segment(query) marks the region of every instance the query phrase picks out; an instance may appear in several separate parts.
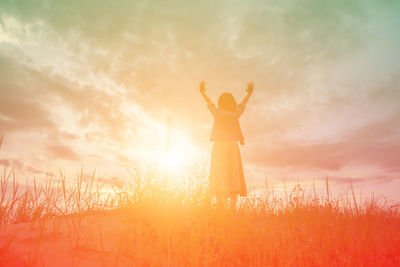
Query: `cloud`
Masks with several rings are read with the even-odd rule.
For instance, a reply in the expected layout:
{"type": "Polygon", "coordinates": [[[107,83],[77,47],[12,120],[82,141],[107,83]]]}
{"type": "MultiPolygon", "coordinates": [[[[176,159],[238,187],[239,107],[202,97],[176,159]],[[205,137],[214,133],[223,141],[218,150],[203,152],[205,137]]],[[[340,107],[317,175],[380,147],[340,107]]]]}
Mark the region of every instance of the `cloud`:
{"type": "Polygon", "coordinates": [[[28,174],[29,176],[32,175],[45,175],[46,177],[50,177],[54,176],[54,174],[50,172],[39,169],[32,166],[27,163],[24,162],[23,159],[0,159],[0,165],[4,167],[4,171],[7,172],[6,176],[11,175],[12,175],[12,171],[16,170],[17,172],[18,170],[17,180],[20,176],[18,175],[24,174],[22,175],[28,174]],[[7,168],[11,169],[12,170],[8,172],[7,168]]]}
{"type": "Polygon", "coordinates": [[[7,70],[0,73],[3,97],[0,100],[0,127],[5,131],[16,131],[45,129],[53,133],[59,131],[60,121],[54,121],[63,116],[62,111],[70,109],[74,112],[80,123],[80,127],[85,128],[93,127],[103,129],[98,134],[105,135],[116,140],[121,140],[125,138],[123,135],[126,131],[131,121],[135,121],[135,117],[129,117],[121,110],[123,98],[117,95],[112,95],[97,89],[95,86],[82,86],[59,75],[49,72],[39,71],[17,63],[12,59],[4,57],[0,57],[0,63],[8,66],[7,70]]]}
{"type": "Polygon", "coordinates": [[[50,146],[49,145],[48,150],[50,153],[50,157],[52,157],[58,159],[74,160],[78,160],[80,159],[78,155],[68,146],[64,145],[59,145],[55,146],[50,146]]]}
{"type": "Polygon", "coordinates": [[[10,58],[0,54],[0,67],[1,65],[0,78],[1,93],[0,104],[0,126],[4,131],[31,130],[39,129],[43,128],[50,129],[55,127],[55,123],[52,121],[51,114],[48,109],[46,109],[47,106],[37,89],[43,86],[42,81],[33,75],[31,71],[21,64],[10,58]]]}
{"type": "Polygon", "coordinates": [[[23,99],[14,99],[10,97],[0,99],[1,114],[0,121],[0,127],[3,131],[28,130],[26,129],[32,130],[44,128],[46,129],[53,128],[55,125],[53,121],[51,120],[48,112],[42,108],[41,104],[40,104],[23,99]]]}
{"type": "Polygon", "coordinates": [[[143,148],[146,139],[162,138],[161,126],[166,117],[172,117],[175,126],[184,128],[206,152],[211,120],[197,92],[198,80],[206,79],[211,97],[215,100],[220,92],[231,90],[238,99],[244,95],[245,81],[256,80],[256,91],[242,119],[243,130],[246,136],[245,161],[273,168],[285,168],[290,167],[321,171],[336,172],[334,177],[342,177],[345,169],[355,165],[375,165],[390,178],[400,173],[396,160],[399,150],[398,114],[396,110],[399,95],[397,74],[400,69],[399,58],[398,12],[400,5],[395,1],[384,3],[357,1],[306,1],[276,2],[172,1],[102,1],[44,1],[34,3],[27,1],[0,1],[0,132],[10,133],[14,153],[25,153],[21,139],[29,140],[39,134],[42,139],[38,142],[48,157],[40,158],[44,162],[60,158],[78,162],[96,153],[98,162],[106,157],[129,164],[132,159],[127,151],[143,148]]]}
{"type": "Polygon", "coordinates": [[[15,159],[1,159],[0,161],[0,165],[4,165],[2,166],[7,167],[9,166],[18,169],[23,169],[25,165],[24,163],[19,160],[15,159]]]}
{"type": "Polygon", "coordinates": [[[249,161],[258,165],[277,167],[285,167],[296,166],[334,170],[339,170],[344,166],[349,163],[346,159],[342,157],[345,153],[341,148],[344,147],[344,143],[336,143],[334,144],[319,144],[304,146],[293,144],[288,144],[284,145],[280,148],[271,149],[259,147],[258,149],[254,149],[250,152],[249,161]]]}
{"type": "Polygon", "coordinates": [[[327,178],[329,183],[340,184],[347,184],[362,183],[377,184],[384,183],[388,183],[392,181],[400,179],[400,176],[393,176],[393,177],[386,175],[368,175],[361,177],[355,177],[335,176],[329,176],[329,175],[325,177],[320,179],[322,182],[326,177],[326,180],[327,178]]]}
{"type": "Polygon", "coordinates": [[[287,167],[306,167],[317,170],[323,170],[338,171],[347,166],[376,166],[380,168],[381,172],[390,175],[400,175],[400,170],[398,163],[398,156],[400,153],[400,144],[399,131],[400,113],[395,113],[394,115],[385,120],[378,122],[373,122],[355,130],[348,134],[341,137],[342,141],[338,142],[329,140],[322,140],[322,142],[301,145],[293,143],[283,143],[273,144],[268,147],[264,145],[255,147],[251,147],[249,154],[249,161],[259,165],[284,168],[287,167]]]}

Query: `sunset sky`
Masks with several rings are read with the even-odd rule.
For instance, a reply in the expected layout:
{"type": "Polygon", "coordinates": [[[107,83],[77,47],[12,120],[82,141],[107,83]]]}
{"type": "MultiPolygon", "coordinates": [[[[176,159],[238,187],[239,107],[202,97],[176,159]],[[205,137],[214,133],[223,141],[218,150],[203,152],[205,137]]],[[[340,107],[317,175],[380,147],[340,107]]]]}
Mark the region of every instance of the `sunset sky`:
{"type": "Polygon", "coordinates": [[[58,173],[58,168],[74,175],[81,167],[89,171],[95,168],[101,176],[126,178],[136,162],[163,161],[169,143],[169,155],[166,163],[181,167],[198,162],[207,162],[211,148],[209,139],[212,119],[198,91],[199,81],[206,80],[207,93],[215,100],[224,91],[231,91],[239,102],[245,96],[246,82],[255,81],[255,91],[241,120],[246,143],[242,150],[246,177],[257,187],[263,187],[266,175],[272,181],[309,181],[329,178],[333,184],[346,184],[351,177],[355,185],[396,198],[400,186],[400,1],[345,0],[241,1],[91,1],[83,0],[61,1],[48,0],[32,1],[15,1],[1,0],[0,5],[0,132],[5,136],[0,152],[1,165],[15,166],[18,176],[25,179],[50,173],[58,173]]]}

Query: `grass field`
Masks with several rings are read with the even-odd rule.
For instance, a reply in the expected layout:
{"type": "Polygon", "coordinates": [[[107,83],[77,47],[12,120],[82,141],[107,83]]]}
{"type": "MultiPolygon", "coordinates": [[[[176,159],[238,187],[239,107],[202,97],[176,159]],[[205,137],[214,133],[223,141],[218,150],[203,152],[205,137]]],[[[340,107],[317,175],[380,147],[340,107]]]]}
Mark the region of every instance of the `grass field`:
{"type": "Polygon", "coordinates": [[[90,178],[82,174],[74,180],[69,180],[61,172],[59,178],[36,182],[29,187],[20,187],[13,171],[5,169],[0,182],[0,205],[0,266],[298,266],[395,266],[400,264],[400,217],[399,210],[373,198],[359,202],[354,194],[335,198],[329,197],[329,182],[325,183],[327,194],[318,194],[313,191],[304,190],[300,184],[288,190],[283,198],[271,193],[265,197],[243,198],[234,208],[227,202],[219,206],[206,193],[204,179],[192,179],[178,186],[157,182],[110,185],[104,183],[93,174],[90,178]]]}

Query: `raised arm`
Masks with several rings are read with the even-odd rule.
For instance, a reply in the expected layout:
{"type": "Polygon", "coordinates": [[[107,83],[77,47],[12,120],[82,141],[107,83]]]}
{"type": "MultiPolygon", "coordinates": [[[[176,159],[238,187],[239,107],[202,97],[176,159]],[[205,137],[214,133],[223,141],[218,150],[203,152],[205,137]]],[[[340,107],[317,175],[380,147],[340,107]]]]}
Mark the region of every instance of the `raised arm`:
{"type": "Polygon", "coordinates": [[[255,83],[251,82],[247,84],[247,90],[246,88],[247,93],[246,97],[242,100],[240,104],[246,105],[249,99],[253,92],[254,88],[254,84],[255,83]]]}
{"type": "Polygon", "coordinates": [[[207,96],[205,92],[206,90],[205,86],[205,82],[203,80],[200,84],[200,89],[199,89],[202,96],[205,100],[207,104],[212,104],[212,103],[211,99],[207,96]]]}

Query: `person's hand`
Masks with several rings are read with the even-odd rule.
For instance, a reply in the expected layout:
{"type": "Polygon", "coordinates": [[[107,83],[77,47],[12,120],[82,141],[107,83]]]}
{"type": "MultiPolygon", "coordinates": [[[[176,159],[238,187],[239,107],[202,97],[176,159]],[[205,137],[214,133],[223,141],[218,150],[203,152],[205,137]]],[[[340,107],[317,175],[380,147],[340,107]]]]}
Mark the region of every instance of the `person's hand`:
{"type": "Polygon", "coordinates": [[[203,81],[201,81],[200,86],[200,92],[203,93],[206,91],[205,84],[205,82],[203,81]]]}
{"type": "Polygon", "coordinates": [[[254,83],[253,82],[249,82],[247,85],[247,89],[246,90],[248,94],[252,94],[254,89],[254,83]]]}

